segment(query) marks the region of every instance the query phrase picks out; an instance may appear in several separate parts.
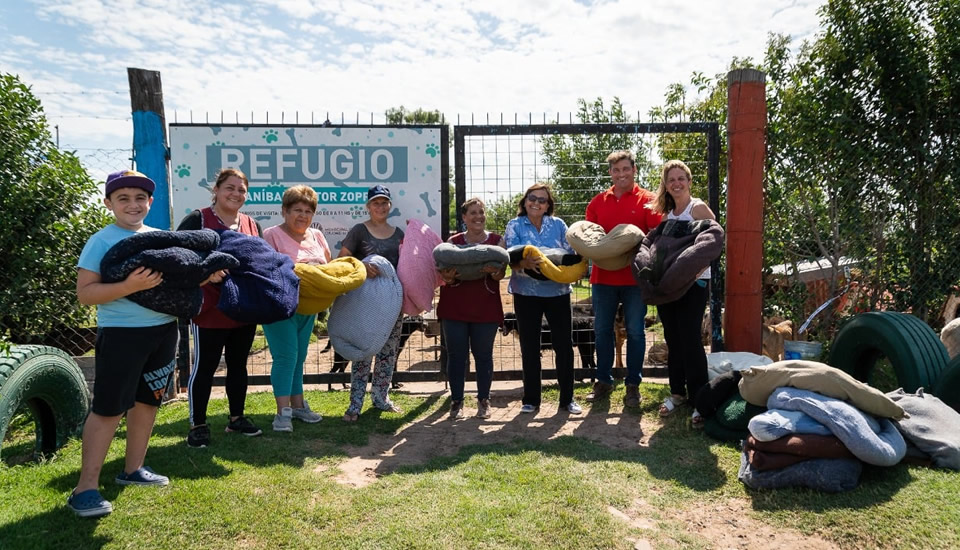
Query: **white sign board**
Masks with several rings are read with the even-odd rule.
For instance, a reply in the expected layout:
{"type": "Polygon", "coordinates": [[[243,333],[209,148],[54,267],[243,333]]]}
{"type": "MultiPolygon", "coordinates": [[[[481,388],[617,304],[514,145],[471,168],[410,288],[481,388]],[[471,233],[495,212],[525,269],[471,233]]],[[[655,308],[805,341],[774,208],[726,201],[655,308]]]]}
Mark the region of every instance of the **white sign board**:
{"type": "Polygon", "coordinates": [[[321,229],[336,254],[346,233],[352,226],[368,219],[365,203],[368,188],[378,184],[386,186],[392,193],[391,224],[403,228],[407,219],[419,219],[441,234],[441,191],[443,184],[441,129],[434,127],[361,127],[263,126],[170,124],[171,168],[171,197],[173,228],[191,211],[210,205],[212,184],[221,168],[238,168],[247,175],[249,182],[247,200],[241,211],[257,220],[263,228],[281,224],[281,196],[288,187],[299,184],[309,185],[317,191],[319,200],[313,226],[321,229]]]}

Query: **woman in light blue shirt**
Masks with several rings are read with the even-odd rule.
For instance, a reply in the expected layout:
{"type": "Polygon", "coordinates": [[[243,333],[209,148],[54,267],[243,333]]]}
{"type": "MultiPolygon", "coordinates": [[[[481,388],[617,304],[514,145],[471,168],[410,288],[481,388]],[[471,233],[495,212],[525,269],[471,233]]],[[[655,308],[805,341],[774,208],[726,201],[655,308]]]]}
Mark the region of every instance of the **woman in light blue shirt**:
{"type": "MultiPolygon", "coordinates": [[[[573,353],[571,335],[570,285],[536,279],[526,274],[523,270],[539,271],[539,258],[525,258],[513,265],[508,290],[513,296],[522,356],[523,384],[522,413],[534,413],[541,405],[541,381],[540,336],[542,319],[545,315],[550,328],[560,392],[559,406],[574,414],[579,414],[583,411],[573,399],[573,353]]],[[[550,188],[546,184],[537,183],[528,188],[519,202],[517,216],[508,223],[505,234],[507,248],[519,245],[532,245],[542,249],[559,248],[573,254],[565,236],[568,227],[562,219],[553,217],[554,201],[550,188]]]]}

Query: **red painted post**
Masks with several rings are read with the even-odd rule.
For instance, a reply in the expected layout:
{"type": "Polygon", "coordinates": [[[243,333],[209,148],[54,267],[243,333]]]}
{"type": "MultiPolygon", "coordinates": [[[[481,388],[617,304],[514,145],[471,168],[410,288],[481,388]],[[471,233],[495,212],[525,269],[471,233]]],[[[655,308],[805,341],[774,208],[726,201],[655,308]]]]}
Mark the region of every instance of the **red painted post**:
{"type": "Polygon", "coordinates": [[[765,73],[752,69],[741,69],[728,72],[728,184],[726,237],[725,350],[761,353],[763,240],[763,184],[765,161],[766,106],[765,99],[765,73]]]}

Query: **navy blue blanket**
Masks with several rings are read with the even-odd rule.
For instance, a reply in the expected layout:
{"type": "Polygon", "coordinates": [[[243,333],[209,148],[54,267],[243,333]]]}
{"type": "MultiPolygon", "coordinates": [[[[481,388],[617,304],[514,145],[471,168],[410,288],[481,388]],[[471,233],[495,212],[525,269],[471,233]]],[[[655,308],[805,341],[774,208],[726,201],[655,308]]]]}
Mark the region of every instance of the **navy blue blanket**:
{"type": "Polygon", "coordinates": [[[120,241],[108,250],[101,261],[100,270],[101,280],[106,283],[121,282],[136,269],[142,266],[160,272],[164,275],[163,282],[155,288],[139,291],[126,297],[132,301],[148,309],[181,317],[191,317],[199,313],[202,302],[200,284],[218,270],[234,268],[240,264],[233,256],[215,251],[220,240],[215,231],[205,229],[189,231],[153,231],[137,234],[120,241]]]}
{"type": "Polygon", "coordinates": [[[294,271],[294,263],[288,256],[277,252],[263,239],[224,229],[220,234],[219,251],[235,257],[240,265],[231,269],[222,284],[218,308],[229,317],[238,322],[253,324],[267,324],[293,317],[298,304],[300,282],[294,271]]]}

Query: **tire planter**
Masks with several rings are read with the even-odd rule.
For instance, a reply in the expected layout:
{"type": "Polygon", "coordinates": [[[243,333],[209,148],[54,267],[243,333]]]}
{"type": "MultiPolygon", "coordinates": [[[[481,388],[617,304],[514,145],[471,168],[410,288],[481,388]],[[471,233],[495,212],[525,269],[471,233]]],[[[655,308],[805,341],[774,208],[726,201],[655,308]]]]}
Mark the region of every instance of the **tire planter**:
{"type": "Polygon", "coordinates": [[[960,356],[957,356],[949,362],[932,389],[932,393],[942,401],[960,413],[960,356]]]}
{"type": "Polygon", "coordinates": [[[63,351],[53,347],[26,345],[10,347],[9,353],[0,355],[0,445],[13,414],[25,403],[31,411],[36,423],[36,447],[38,452],[51,452],[63,445],[67,438],[79,432],[89,410],[90,401],[84,377],[77,363],[63,351]]]}
{"type": "Polygon", "coordinates": [[[870,312],[856,316],[841,329],[832,344],[828,364],[849,373],[858,380],[869,383],[874,365],[881,356],[888,358],[893,368],[899,384],[907,393],[914,393],[919,387],[932,388],[946,367],[949,360],[946,350],[933,330],[921,320],[911,315],[895,312],[870,312]]]}

